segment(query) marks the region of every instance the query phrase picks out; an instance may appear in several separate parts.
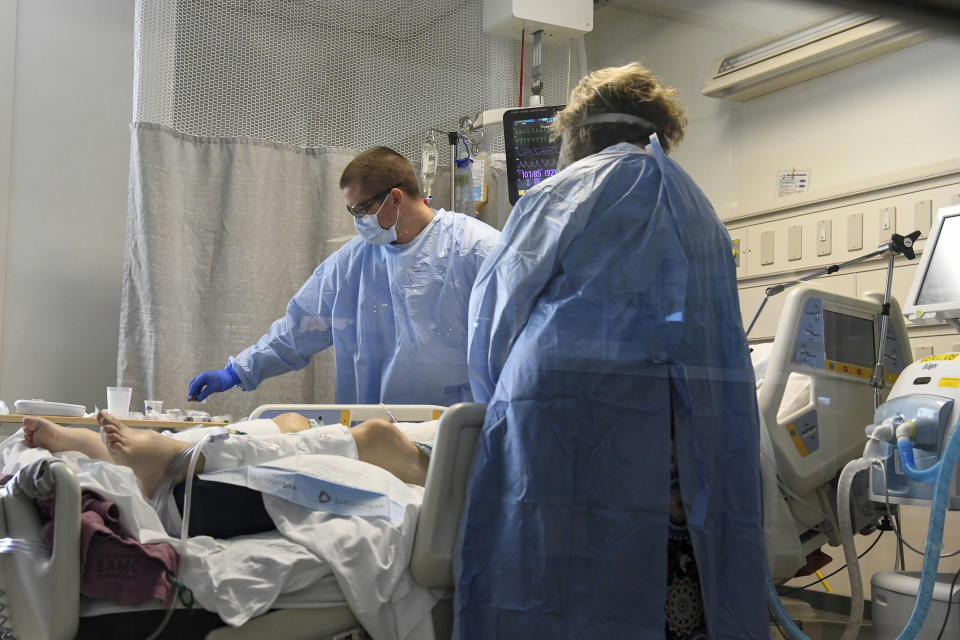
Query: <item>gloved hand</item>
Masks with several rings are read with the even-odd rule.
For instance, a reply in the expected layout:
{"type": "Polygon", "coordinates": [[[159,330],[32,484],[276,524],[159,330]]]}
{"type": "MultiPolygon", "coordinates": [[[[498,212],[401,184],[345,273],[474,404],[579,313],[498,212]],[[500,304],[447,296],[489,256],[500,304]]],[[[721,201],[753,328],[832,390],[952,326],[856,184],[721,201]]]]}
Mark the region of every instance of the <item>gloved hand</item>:
{"type": "Polygon", "coordinates": [[[208,370],[204,371],[192,379],[188,386],[188,400],[202,401],[213,393],[224,391],[242,383],[233,368],[229,364],[224,369],[216,370],[208,370]]]}

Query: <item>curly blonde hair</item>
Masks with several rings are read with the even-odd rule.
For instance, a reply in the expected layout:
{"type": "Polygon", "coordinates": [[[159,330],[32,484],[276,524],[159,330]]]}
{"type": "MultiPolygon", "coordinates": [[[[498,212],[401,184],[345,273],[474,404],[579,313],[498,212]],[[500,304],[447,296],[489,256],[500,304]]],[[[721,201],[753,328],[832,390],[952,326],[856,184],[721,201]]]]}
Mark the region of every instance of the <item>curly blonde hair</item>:
{"type": "Polygon", "coordinates": [[[654,131],[664,151],[668,152],[677,146],[683,137],[687,123],[685,111],[676,99],[678,90],[664,86],[649,70],[635,62],[619,67],[608,67],[594,71],[582,79],[571,93],[567,106],[559,112],[552,128],[555,135],[564,138],[562,151],[568,164],[619,142],[645,142],[654,131]],[[653,124],[653,130],[641,124],[623,122],[586,124],[585,119],[589,116],[602,113],[623,113],[637,115],[653,124]]]}

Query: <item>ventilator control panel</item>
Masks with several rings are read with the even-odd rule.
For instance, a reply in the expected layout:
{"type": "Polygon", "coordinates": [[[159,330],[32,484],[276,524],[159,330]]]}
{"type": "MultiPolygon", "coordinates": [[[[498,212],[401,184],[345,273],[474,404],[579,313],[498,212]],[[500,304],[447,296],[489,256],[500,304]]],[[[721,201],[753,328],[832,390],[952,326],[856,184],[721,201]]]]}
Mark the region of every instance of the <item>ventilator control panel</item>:
{"type": "MultiPolygon", "coordinates": [[[[876,360],[876,344],[875,329],[881,325],[880,316],[872,317],[830,308],[822,299],[813,297],[805,301],[798,328],[793,358],[795,364],[816,369],[826,369],[835,373],[870,379],[876,360]]],[[[907,364],[894,332],[892,323],[888,323],[885,339],[883,363],[888,382],[892,383],[907,364]]]]}
{"type": "MultiPolygon", "coordinates": [[[[807,285],[793,290],[787,297],[757,400],[777,459],[777,469],[790,489],[800,495],[806,495],[833,481],[845,464],[862,452],[865,438],[863,426],[872,420],[876,391],[871,383],[877,357],[879,329],[882,324],[883,295],[868,292],[857,298],[826,291],[807,285]]],[[[891,299],[883,364],[886,384],[880,389],[881,402],[905,367],[910,354],[909,343],[896,299],[891,299]]]]}

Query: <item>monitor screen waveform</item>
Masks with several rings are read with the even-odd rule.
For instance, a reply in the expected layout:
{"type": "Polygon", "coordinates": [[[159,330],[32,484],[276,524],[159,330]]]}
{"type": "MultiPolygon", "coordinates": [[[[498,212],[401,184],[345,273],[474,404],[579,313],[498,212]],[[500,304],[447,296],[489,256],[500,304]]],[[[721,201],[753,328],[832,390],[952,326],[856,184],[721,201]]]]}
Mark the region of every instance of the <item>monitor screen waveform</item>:
{"type": "Polygon", "coordinates": [[[563,107],[538,107],[538,108],[509,111],[504,116],[505,139],[507,151],[507,163],[510,197],[512,204],[531,188],[555,174],[559,158],[560,146],[549,129],[550,124],[556,119],[556,113],[563,107]]]}

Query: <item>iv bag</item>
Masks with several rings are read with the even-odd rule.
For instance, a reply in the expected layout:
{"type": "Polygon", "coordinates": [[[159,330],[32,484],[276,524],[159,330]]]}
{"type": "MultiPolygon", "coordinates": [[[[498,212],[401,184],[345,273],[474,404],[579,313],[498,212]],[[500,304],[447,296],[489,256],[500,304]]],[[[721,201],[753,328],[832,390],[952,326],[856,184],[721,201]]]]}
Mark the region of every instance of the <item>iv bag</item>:
{"type": "Polygon", "coordinates": [[[454,205],[454,211],[468,215],[475,216],[476,212],[474,197],[473,180],[471,166],[472,160],[468,158],[461,160],[457,160],[454,172],[454,188],[455,192],[454,205]]]}
{"type": "Polygon", "coordinates": [[[438,150],[436,145],[432,140],[421,143],[421,167],[420,174],[421,186],[424,198],[428,200],[432,199],[432,187],[437,171],[437,164],[438,150]]]}
{"type": "Polygon", "coordinates": [[[471,165],[472,161],[467,139],[461,134],[457,140],[457,144],[455,148],[454,188],[453,207],[454,211],[472,216],[476,215],[471,165]],[[460,146],[462,142],[464,155],[460,157],[460,146]]]}

